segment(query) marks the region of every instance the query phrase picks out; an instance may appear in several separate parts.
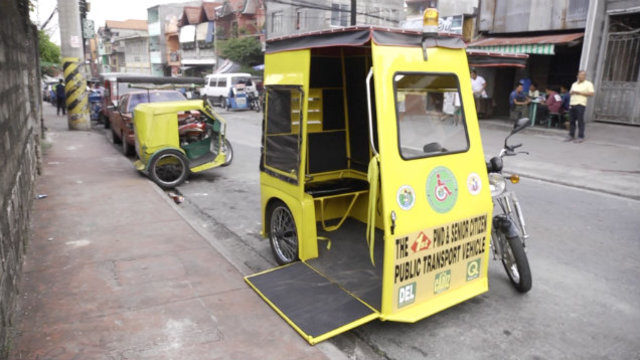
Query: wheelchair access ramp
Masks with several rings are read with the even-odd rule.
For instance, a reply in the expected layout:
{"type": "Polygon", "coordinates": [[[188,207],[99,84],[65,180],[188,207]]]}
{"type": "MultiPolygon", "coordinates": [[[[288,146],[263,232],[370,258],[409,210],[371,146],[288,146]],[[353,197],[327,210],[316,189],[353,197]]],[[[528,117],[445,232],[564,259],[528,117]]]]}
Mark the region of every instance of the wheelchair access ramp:
{"type": "Polygon", "coordinates": [[[289,324],[304,338],[312,345],[371,321],[379,317],[379,313],[369,306],[302,262],[296,262],[289,265],[268,270],[264,272],[248,276],[244,280],[289,324]]]}

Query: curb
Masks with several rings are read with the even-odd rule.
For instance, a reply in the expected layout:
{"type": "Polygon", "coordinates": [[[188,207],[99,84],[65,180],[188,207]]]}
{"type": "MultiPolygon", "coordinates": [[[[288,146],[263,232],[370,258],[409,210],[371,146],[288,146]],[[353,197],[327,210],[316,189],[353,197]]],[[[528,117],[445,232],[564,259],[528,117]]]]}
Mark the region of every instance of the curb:
{"type": "Polygon", "coordinates": [[[620,192],[612,191],[580,184],[546,178],[541,176],[533,175],[529,173],[517,171],[505,171],[505,173],[517,173],[521,177],[532,179],[540,181],[579,189],[614,196],[619,197],[630,200],[640,201],[640,195],[633,195],[620,192]]]}

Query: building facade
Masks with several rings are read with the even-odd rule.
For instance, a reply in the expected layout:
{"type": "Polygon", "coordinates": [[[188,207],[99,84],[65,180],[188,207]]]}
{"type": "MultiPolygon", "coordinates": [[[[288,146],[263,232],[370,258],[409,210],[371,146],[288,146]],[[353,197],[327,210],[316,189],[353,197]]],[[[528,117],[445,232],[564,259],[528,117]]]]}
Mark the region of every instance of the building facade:
{"type": "Polygon", "coordinates": [[[204,3],[199,6],[185,6],[180,20],[178,21],[179,31],[178,39],[180,47],[179,53],[182,73],[196,76],[212,72],[217,61],[216,56],[215,42],[217,13],[214,11],[222,5],[218,3],[204,3]]]}
{"type": "Polygon", "coordinates": [[[147,74],[151,74],[151,68],[149,56],[149,44],[147,26],[147,20],[129,20],[123,21],[105,20],[105,26],[100,28],[98,32],[98,44],[97,48],[100,66],[100,72],[125,72],[147,74]]]}
{"type": "Polygon", "coordinates": [[[178,50],[175,46],[170,48],[167,42],[174,38],[167,37],[167,30],[177,32],[177,23],[182,15],[185,6],[201,5],[199,1],[191,1],[193,2],[156,5],[147,9],[147,15],[149,42],[149,57],[151,65],[151,74],[158,76],[168,76],[172,74],[170,59],[171,49],[174,53],[178,50]]]}
{"type": "MultiPolygon", "coordinates": [[[[289,2],[273,1],[266,0],[266,35],[268,39],[289,35],[349,26],[351,25],[351,0],[319,0],[312,3],[307,1],[295,0],[289,2]]],[[[359,0],[356,7],[356,25],[372,25],[386,27],[399,27],[405,18],[404,1],[400,0],[385,1],[375,0],[359,0]]]]}
{"type": "Polygon", "coordinates": [[[479,74],[487,80],[487,91],[492,100],[497,115],[507,115],[509,111],[509,95],[517,83],[524,79],[525,84],[536,83],[540,89],[549,87],[557,90],[562,86],[569,87],[575,81],[580,65],[583,41],[589,6],[589,0],[542,0],[534,2],[517,2],[506,0],[481,0],[479,4],[476,22],[476,28],[479,35],[468,45],[469,49],[491,52],[506,53],[523,53],[529,55],[526,66],[522,68],[477,68],[479,74]]]}
{"type": "Polygon", "coordinates": [[[640,2],[632,0],[592,0],[589,5],[587,29],[583,47],[580,68],[587,71],[588,78],[594,82],[595,94],[587,109],[587,119],[633,125],[640,125],[640,67],[640,2]]]}

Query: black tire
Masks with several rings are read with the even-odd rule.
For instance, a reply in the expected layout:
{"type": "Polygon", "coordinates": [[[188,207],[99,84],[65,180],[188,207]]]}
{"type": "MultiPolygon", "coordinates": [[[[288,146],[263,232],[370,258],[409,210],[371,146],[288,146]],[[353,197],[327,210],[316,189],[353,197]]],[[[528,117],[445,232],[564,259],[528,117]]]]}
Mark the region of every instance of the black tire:
{"type": "Polygon", "coordinates": [[[233,149],[229,141],[225,138],[224,141],[223,146],[223,150],[221,151],[225,152],[225,163],[220,166],[225,167],[229,165],[230,165],[233,159],[233,149]]]}
{"type": "Polygon", "coordinates": [[[224,108],[226,107],[225,98],[223,96],[219,96],[218,99],[218,103],[219,107],[224,108]]]}
{"type": "Polygon", "coordinates": [[[282,201],[278,201],[269,206],[267,216],[267,224],[269,228],[269,240],[274,258],[279,265],[285,265],[298,260],[299,252],[298,246],[299,246],[295,221],[288,207],[282,201]]]}
{"type": "Polygon", "coordinates": [[[182,184],[186,179],[189,173],[188,162],[185,156],[180,151],[174,150],[164,150],[154,156],[149,166],[149,177],[159,186],[164,189],[173,188],[182,184]]]}
{"type": "Polygon", "coordinates": [[[503,251],[502,262],[506,272],[517,291],[521,293],[526,293],[532,288],[532,277],[527,257],[522,244],[522,240],[520,236],[515,236],[507,237],[501,230],[497,233],[502,243],[503,251]]]}
{"type": "Polygon", "coordinates": [[[112,139],[112,143],[115,144],[121,144],[122,139],[118,136],[113,128],[111,128],[112,139]]]}
{"type": "Polygon", "coordinates": [[[128,157],[134,155],[135,151],[134,152],[134,147],[129,144],[123,136],[122,141],[122,146],[123,154],[128,157]]]}

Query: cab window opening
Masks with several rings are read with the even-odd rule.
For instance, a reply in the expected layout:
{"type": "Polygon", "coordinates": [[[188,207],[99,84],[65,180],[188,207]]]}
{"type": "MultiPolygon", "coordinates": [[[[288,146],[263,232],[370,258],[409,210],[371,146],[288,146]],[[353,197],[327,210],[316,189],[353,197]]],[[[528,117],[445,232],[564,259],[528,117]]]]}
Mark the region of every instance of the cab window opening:
{"type": "Polygon", "coordinates": [[[457,75],[441,73],[397,73],[393,76],[398,129],[398,143],[400,154],[403,159],[413,159],[455,153],[464,152],[469,149],[469,142],[457,75]]]}

